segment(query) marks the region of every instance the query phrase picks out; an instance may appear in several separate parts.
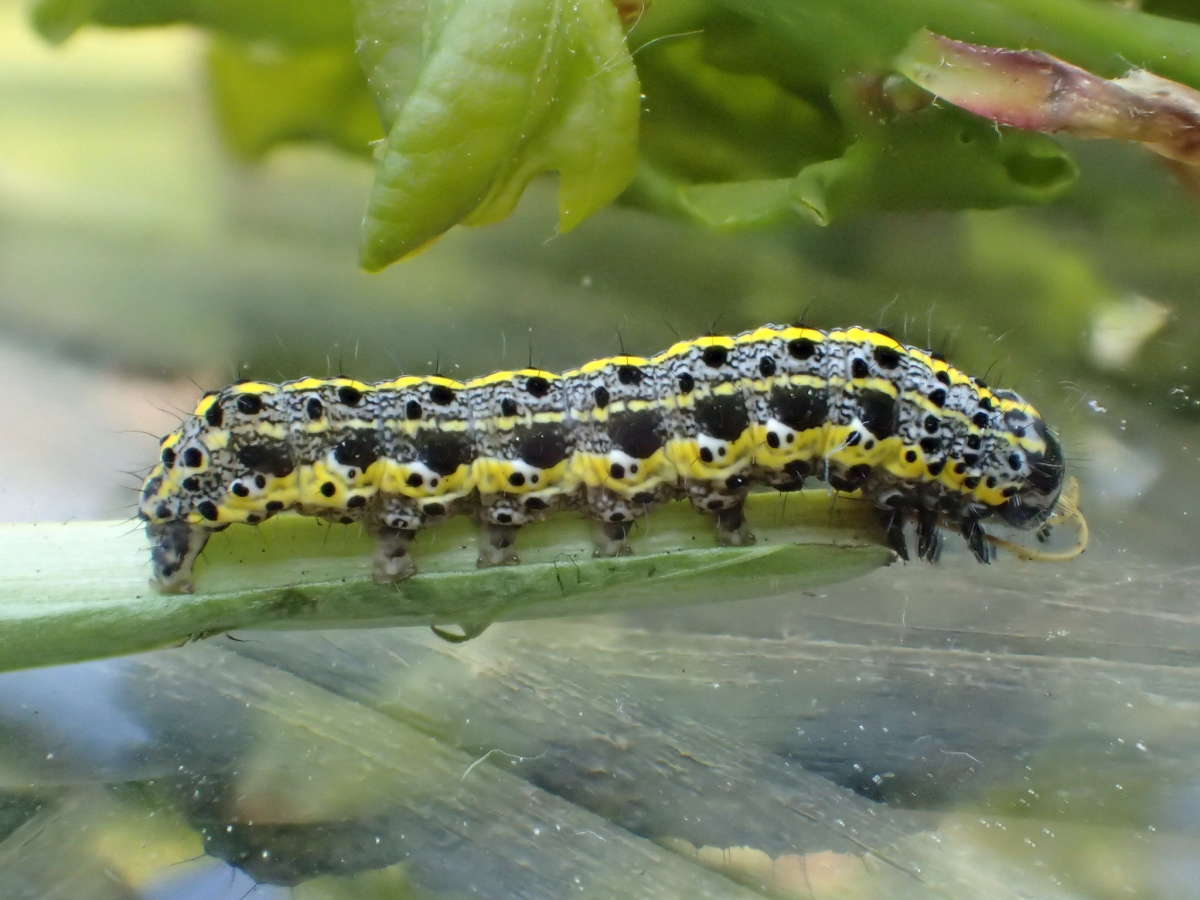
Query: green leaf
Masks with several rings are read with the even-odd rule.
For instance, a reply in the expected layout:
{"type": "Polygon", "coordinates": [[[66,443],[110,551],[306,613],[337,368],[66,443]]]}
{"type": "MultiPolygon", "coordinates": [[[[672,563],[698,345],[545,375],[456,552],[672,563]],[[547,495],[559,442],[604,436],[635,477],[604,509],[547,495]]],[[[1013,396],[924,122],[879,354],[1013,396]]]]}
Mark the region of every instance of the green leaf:
{"type": "Polygon", "coordinates": [[[922,28],[997,48],[1042,50],[1107,77],[1138,64],[1183,84],[1200,85],[1200,26],[1093,0],[896,0],[882,17],[874,0],[694,0],[640,7],[603,0],[87,0],[37,0],[33,18],[45,37],[60,41],[85,23],[134,26],[188,21],[239,41],[214,49],[212,67],[219,114],[232,147],[251,157],[289,140],[319,140],[359,154],[376,133],[358,84],[348,81],[341,52],[354,45],[386,132],[359,246],[363,267],[375,270],[416,251],[456,224],[486,224],[508,216],[532,177],[545,170],[559,172],[559,229],[568,230],[621,193],[638,171],[627,201],[724,229],[762,226],[789,220],[824,223],[881,210],[985,208],[1050,201],[1060,196],[1077,174],[1071,157],[1048,140],[1006,132],[990,136],[947,109],[920,107],[920,97],[903,96],[893,73],[905,44],[922,28]],[[636,49],[636,74],[617,9],[625,9],[636,49]]]}
{"type": "Polygon", "coordinates": [[[350,0],[155,0],[37,0],[30,11],[34,26],[45,39],[56,43],[65,40],[85,24],[125,27],[151,26],[184,23],[199,25],[224,34],[288,46],[340,45],[349,46],[353,39],[350,0]]]}
{"type": "Polygon", "coordinates": [[[843,129],[832,111],[792,89],[775,75],[759,71],[756,55],[792,55],[791,47],[777,45],[770,36],[736,19],[722,17],[709,21],[703,31],[662,36],[639,47],[639,76],[648,98],[642,128],[642,152],[659,169],[691,182],[741,182],[790,176],[806,163],[835,156],[845,144],[843,129]]]}
{"type": "Polygon", "coordinates": [[[771,225],[793,212],[790,194],[791,179],[764,179],[680,186],[679,191],[679,206],[686,214],[709,227],[718,228],[742,228],[771,225]]]}
{"type": "Polygon", "coordinates": [[[1007,205],[1045,203],[1061,195],[1074,182],[1078,169],[1068,153],[1047,137],[1010,130],[1000,131],[991,123],[947,109],[929,108],[894,121],[888,127],[864,133],[840,158],[805,167],[788,187],[796,209],[809,215],[815,223],[822,225],[868,209],[907,210],[1002,207],[1007,205]]]}
{"type": "Polygon", "coordinates": [[[30,13],[33,26],[45,40],[56,44],[66,40],[78,29],[92,20],[105,0],[40,0],[31,7],[30,13]]]}
{"type": "Polygon", "coordinates": [[[749,510],[759,543],[745,548],[717,548],[703,532],[711,524],[682,502],[654,512],[642,537],[634,536],[640,555],[610,559],[592,558],[588,522],[566,518],[521,530],[522,565],[476,570],[473,527],[461,519],[421,535],[414,553],[421,573],[399,584],[377,584],[370,579],[371,541],[356,528],[323,526],[312,519],[285,517],[256,528],[233,528],[214,536],[196,572],[201,594],[162,596],[149,589],[146,541],[140,531],[113,522],[0,526],[0,670],[52,664],[146,650],[203,635],[250,627],[293,628],[457,624],[469,632],[497,621],[715,602],[796,592],[853,577],[888,563],[894,555],[879,544],[873,516],[865,504],[841,503],[831,511],[827,491],[795,494],[754,496],[749,510]],[[62,554],[69,548],[71,567],[61,565],[62,554]]]}
{"type": "Polygon", "coordinates": [[[644,164],[631,198],[644,205],[675,212],[714,228],[745,228],[772,224],[795,215],[820,226],[875,210],[904,211],[938,209],[983,208],[1046,203],[1064,194],[1079,174],[1071,155],[1047,136],[1006,129],[951,108],[928,108],[892,119],[883,125],[863,125],[858,136],[839,157],[806,165],[794,177],[699,183],[693,184],[644,164]]]}
{"type": "MultiPolygon", "coordinates": [[[[641,167],[629,200],[657,210],[674,212],[711,227],[752,227],[795,218],[822,224],[880,210],[962,209],[1045,203],[1061,196],[1076,179],[1076,166],[1068,152],[1049,139],[994,127],[906,95],[893,74],[898,56],[917,30],[927,26],[959,39],[1012,48],[1040,48],[1095,71],[1118,74],[1134,63],[1192,85],[1200,85],[1200,28],[1091,0],[998,0],[992,3],[963,3],[958,0],[904,0],[889,4],[885,16],[871,0],[722,0],[718,3],[651,7],[636,31],[640,45],[636,57],[647,97],[641,167]]],[[[1132,123],[1145,130],[1141,116],[1132,123]]]]}
{"type": "Polygon", "coordinates": [[[422,247],[454,225],[491,223],[509,214],[531,177],[546,170],[559,172],[559,227],[566,231],[609,202],[627,185],[635,168],[639,89],[616,12],[608,0],[451,0],[427,4],[420,15],[389,0],[356,0],[361,58],[388,130],[363,228],[361,258],[364,268],[377,270],[422,247]]]}
{"type": "Polygon", "coordinates": [[[884,69],[917,31],[925,28],[957,39],[1016,49],[1040,49],[1102,74],[1118,75],[1132,67],[1143,67],[1183,82],[1200,85],[1200,26],[1145,13],[1127,5],[1089,0],[996,0],[972,3],[959,0],[901,0],[888,4],[885,16],[876,0],[730,0],[719,0],[719,5],[759,23],[774,39],[785,41],[795,50],[792,57],[767,56],[759,65],[777,69],[804,69],[829,83],[848,72],[884,69]]]}
{"type": "Polygon", "coordinates": [[[371,143],[382,137],[378,116],[351,50],[347,47],[314,47],[283,52],[271,51],[238,39],[217,37],[209,49],[208,64],[215,111],[220,122],[222,135],[238,154],[255,159],[282,142],[312,140],[328,143],[354,154],[368,155],[371,143]]]}

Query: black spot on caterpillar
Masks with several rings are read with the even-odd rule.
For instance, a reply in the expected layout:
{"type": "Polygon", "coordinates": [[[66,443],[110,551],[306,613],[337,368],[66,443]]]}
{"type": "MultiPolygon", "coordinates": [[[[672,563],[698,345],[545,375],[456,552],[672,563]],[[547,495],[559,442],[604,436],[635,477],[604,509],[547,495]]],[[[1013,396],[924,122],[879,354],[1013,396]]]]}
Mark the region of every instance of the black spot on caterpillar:
{"type": "Polygon", "coordinates": [[[516,529],[557,510],[579,508],[599,523],[598,555],[627,554],[631,524],[656,502],[684,497],[716,518],[719,539],[731,545],[752,541],[742,511],[745,495],[756,486],[795,491],[811,475],[842,491],[858,490],[881,511],[891,546],[907,560],[906,522],[916,522],[918,557],[933,561],[940,551],[939,526],[958,530],[980,562],[989,562],[991,549],[981,523],[992,516],[1021,528],[1040,527],[1051,515],[1064,485],[1062,449],[1034,408],[1012,391],[992,389],[933,355],[880,332],[857,327],[825,331],[807,327],[768,325],[732,336],[711,336],[680,342],[650,359],[625,355],[599,359],[561,374],[538,370],[502,371],[462,383],[439,376],[407,377],[370,384],[343,377],[271,383],[248,381],[204,396],[182,426],[162,439],[158,463],[144,485],[140,511],[152,543],[153,582],[164,591],[190,590],[191,566],[211,532],[233,523],[257,523],[285,510],[342,521],[362,521],[377,538],[375,577],[395,581],[414,572],[407,547],[419,529],[449,515],[471,514],[485,526],[479,565],[514,562],[516,529]]]}

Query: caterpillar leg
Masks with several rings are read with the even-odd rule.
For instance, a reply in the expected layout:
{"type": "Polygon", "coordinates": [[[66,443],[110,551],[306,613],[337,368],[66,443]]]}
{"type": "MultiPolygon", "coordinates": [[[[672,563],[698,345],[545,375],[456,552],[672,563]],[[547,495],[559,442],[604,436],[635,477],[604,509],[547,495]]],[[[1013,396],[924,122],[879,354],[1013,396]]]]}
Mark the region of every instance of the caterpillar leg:
{"type": "Polygon", "coordinates": [[[917,557],[934,564],[940,556],[942,545],[937,513],[933,509],[920,508],[917,515],[917,557]]]}
{"type": "MultiPolygon", "coordinates": [[[[880,517],[885,530],[888,545],[906,562],[910,560],[910,549],[905,529],[909,520],[915,516],[917,541],[916,558],[934,564],[940,556],[942,544],[937,510],[919,507],[914,510],[911,505],[902,505],[880,510],[880,517]]],[[[983,531],[977,520],[969,520],[974,523],[973,528],[964,523],[964,534],[978,559],[979,555],[976,547],[980,539],[977,535],[983,531]]],[[[980,559],[981,563],[990,561],[990,554],[988,559],[980,559]]],[[[982,540],[989,539],[985,533],[982,540]]]]}
{"type": "Polygon", "coordinates": [[[416,566],[409,554],[409,547],[416,533],[416,529],[397,529],[384,527],[377,532],[374,559],[373,577],[376,582],[385,583],[400,581],[412,576],[416,571],[416,566]]]}
{"type": "Polygon", "coordinates": [[[479,543],[478,568],[485,568],[501,565],[512,565],[520,562],[519,556],[514,548],[519,527],[533,520],[533,515],[527,513],[520,497],[506,494],[486,494],[481,496],[478,517],[482,528],[479,543]]]}
{"type": "Polygon", "coordinates": [[[184,521],[172,521],[164,523],[146,525],[146,531],[151,543],[152,585],[164,594],[190,593],[194,590],[191,578],[194,562],[206,544],[213,529],[192,525],[184,521]]]}
{"type": "Polygon", "coordinates": [[[782,470],[761,469],[756,471],[754,480],[760,483],[764,483],[782,493],[798,491],[802,490],[806,479],[811,473],[811,468],[807,462],[798,460],[787,463],[782,470]]]}
{"type": "Polygon", "coordinates": [[[726,546],[744,546],[753,544],[756,540],[745,519],[744,504],[749,488],[749,479],[741,475],[734,475],[721,482],[691,482],[687,484],[688,495],[695,508],[715,516],[718,542],[726,546]]]}
{"type": "Polygon", "coordinates": [[[628,540],[629,535],[635,523],[633,517],[624,520],[601,522],[594,552],[596,557],[610,557],[630,555],[634,552],[628,540]]]}
{"type": "Polygon", "coordinates": [[[734,503],[716,512],[717,537],[720,544],[727,546],[747,546],[755,543],[756,537],[749,529],[745,516],[744,507],[744,498],[740,498],[734,503]]]}
{"type": "Polygon", "coordinates": [[[484,522],[479,543],[479,554],[477,560],[477,567],[484,568],[502,565],[514,565],[521,561],[514,547],[519,526],[484,522]]]}
{"type": "Polygon", "coordinates": [[[968,516],[963,519],[961,525],[961,533],[975,557],[981,564],[991,564],[993,550],[988,540],[988,536],[978,519],[968,516]]]}
{"type": "Polygon", "coordinates": [[[634,552],[628,538],[638,517],[646,512],[655,496],[627,498],[616,492],[601,488],[588,490],[587,500],[589,514],[599,525],[595,543],[594,555],[598,557],[610,557],[630,555],[634,552]]]}
{"type": "Polygon", "coordinates": [[[382,501],[377,520],[371,523],[371,530],[376,537],[376,545],[373,561],[373,577],[376,582],[385,583],[400,581],[412,576],[416,571],[416,567],[408,551],[416,533],[424,523],[424,517],[418,505],[407,497],[388,497],[382,501]]]}
{"type": "Polygon", "coordinates": [[[900,558],[907,562],[910,558],[905,528],[907,517],[907,511],[902,508],[891,508],[880,511],[880,517],[886,531],[887,543],[900,558]]]}

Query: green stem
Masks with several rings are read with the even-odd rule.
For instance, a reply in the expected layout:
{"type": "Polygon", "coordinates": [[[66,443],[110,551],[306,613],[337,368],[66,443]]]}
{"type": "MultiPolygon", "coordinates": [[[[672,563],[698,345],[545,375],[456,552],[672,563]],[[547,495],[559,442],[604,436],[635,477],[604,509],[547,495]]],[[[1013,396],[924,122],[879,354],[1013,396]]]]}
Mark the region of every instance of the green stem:
{"type": "Polygon", "coordinates": [[[721,0],[731,10],[761,22],[791,41],[810,63],[818,65],[832,77],[852,66],[885,65],[918,29],[926,28],[960,40],[1018,49],[1040,49],[1097,72],[1113,77],[1136,65],[1199,87],[1200,81],[1200,25],[1147,14],[1111,3],[1077,0],[907,0],[880,5],[874,0],[819,0],[803,3],[783,0],[721,0]]]}
{"type": "Polygon", "coordinates": [[[421,574],[399,584],[376,585],[370,578],[370,540],[359,529],[288,517],[254,528],[237,526],[215,536],[197,568],[195,595],[162,596],[149,589],[146,544],[140,530],[112,522],[2,526],[0,535],[0,670],[60,663],[146,650],[234,629],[344,627],[456,624],[469,631],[499,621],[715,602],[795,592],[860,575],[892,560],[892,553],[880,546],[868,506],[842,498],[831,507],[828,492],[815,491],[783,496],[759,495],[748,505],[759,543],[743,548],[713,547],[704,520],[682,502],[654,512],[635,539],[639,556],[597,560],[591,556],[588,523],[568,516],[522,530],[520,548],[525,562],[518,566],[477,570],[471,526],[460,520],[421,535],[414,550],[421,574]]]}

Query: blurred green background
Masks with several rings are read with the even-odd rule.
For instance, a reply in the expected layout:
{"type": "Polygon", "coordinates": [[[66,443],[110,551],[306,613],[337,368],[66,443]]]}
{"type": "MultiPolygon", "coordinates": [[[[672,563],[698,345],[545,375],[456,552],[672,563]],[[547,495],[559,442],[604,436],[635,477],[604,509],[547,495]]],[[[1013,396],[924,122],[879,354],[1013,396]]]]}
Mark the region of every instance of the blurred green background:
{"type": "MultiPolygon", "coordinates": [[[[249,649],[209,646],[0,679],[0,838],[4,897],[76,896],[97,870],[118,873],[89,896],[238,897],[252,886],[242,866],[212,875],[215,858],[246,862],[229,848],[177,870],[233,821],[324,822],[326,829],[244,846],[310,860],[294,896],[396,896],[408,889],[463,896],[473,885],[430,861],[466,857],[483,867],[514,853],[507,834],[430,831],[450,800],[503,823],[516,807],[610,842],[674,837],[724,847],[755,844],[754,805],[718,814],[706,806],[715,782],[680,800],[631,762],[611,795],[579,773],[621,769],[607,757],[588,769],[604,731],[648,753],[688,752],[716,734],[741,769],[747,799],[779,792],[791,764],[857,790],[852,802],[912,812],[885,840],[891,858],[993,873],[992,882],[911,881],[887,896],[1008,896],[1024,889],[1037,896],[1196,897],[1200,784],[1195,778],[1200,648],[1194,557],[1200,511],[1196,197],[1159,161],[1137,147],[1063,141],[1080,175],[1050,206],[979,211],[863,211],[822,228],[792,216],[759,231],[715,231],[661,198],[662,179],[731,171],[715,135],[682,142],[679,127],[698,99],[672,66],[696,50],[688,36],[646,44],[634,57],[652,93],[642,123],[660,170],[640,173],[624,203],[558,235],[553,179],[534,182],[512,219],[483,229],[456,229],[419,255],[372,276],[357,270],[358,234],[373,176],[366,155],[291,141],[252,163],[219,130],[208,39],[192,28],[84,29],[54,48],[32,33],[24,3],[0,0],[0,367],[8,426],[0,447],[0,520],[118,518],[130,514],[136,478],[162,434],[200,391],[237,378],[350,372],[366,379],[435,369],[462,376],[529,361],[555,369],[619,348],[646,352],[711,328],[730,332],[772,320],[881,326],[1031,398],[1062,435],[1093,526],[1093,549],[1065,567],[1002,561],[984,571],[953,547],[942,566],[894,569],[812,596],[613,621],[502,626],[453,654],[410,632],[254,635],[249,649]],[[368,883],[318,859],[317,847],[366,845],[382,834],[394,853],[360,862],[368,883]],[[389,757],[394,747],[429,756],[442,799],[429,799],[389,757]],[[465,766],[491,749],[487,790],[462,788],[465,766]],[[947,847],[932,862],[899,835],[939,834],[947,847]],[[398,801],[403,816],[346,787],[363,783],[398,801]],[[652,679],[644,672],[668,650],[688,657],[652,679]],[[18,859],[50,860],[67,844],[71,864],[57,871],[18,859]],[[484,715],[511,702],[514,726],[484,715]],[[417,888],[393,868],[409,860],[417,888]],[[339,838],[328,822],[360,823],[339,838]]],[[[658,878],[661,895],[723,896],[762,888],[678,869],[679,854],[638,856],[636,841],[589,870],[585,896],[634,895],[658,878]],[[637,858],[647,875],[633,886],[617,877],[637,858]]],[[[484,895],[562,896],[573,862],[602,844],[568,843],[529,857],[538,886],[505,868],[484,895]]],[[[882,896],[880,882],[834,881],[796,896],[882,896]]],[[[764,849],[771,856],[829,850],[819,833],[764,849]]],[[[804,161],[764,159],[759,174],[804,161]]]]}

